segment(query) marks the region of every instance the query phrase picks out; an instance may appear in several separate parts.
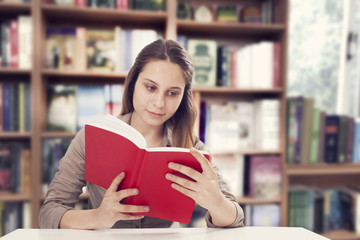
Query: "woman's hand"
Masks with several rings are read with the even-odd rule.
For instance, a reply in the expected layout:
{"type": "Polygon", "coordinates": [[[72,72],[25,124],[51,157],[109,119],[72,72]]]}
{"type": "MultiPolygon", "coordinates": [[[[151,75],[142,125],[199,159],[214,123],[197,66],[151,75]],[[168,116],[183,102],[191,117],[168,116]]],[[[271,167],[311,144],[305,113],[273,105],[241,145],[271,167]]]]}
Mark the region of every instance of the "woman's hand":
{"type": "Polygon", "coordinates": [[[178,191],[191,198],[200,206],[208,210],[212,218],[213,223],[218,226],[228,226],[236,219],[236,209],[234,204],[232,203],[222,194],[219,186],[217,174],[211,165],[211,162],[203,155],[198,151],[191,147],[190,153],[197,159],[201,166],[203,172],[201,173],[189,167],[179,164],[173,162],[169,163],[169,168],[179,172],[195,180],[195,182],[169,173],[165,174],[167,179],[173,182],[171,186],[178,191]]]}
{"type": "Polygon", "coordinates": [[[136,215],[132,215],[129,213],[145,212],[149,212],[149,206],[144,206],[128,205],[120,203],[123,199],[132,196],[139,194],[137,189],[124,189],[116,192],[118,186],[125,177],[125,173],[123,172],[116,176],[110,186],[106,191],[104,197],[100,206],[96,209],[95,213],[95,218],[98,222],[97,226],[100,228],[109,228],[113,226],[117,221],[122,220],[134,220],[143,218],[145,216],[136,215]]]}

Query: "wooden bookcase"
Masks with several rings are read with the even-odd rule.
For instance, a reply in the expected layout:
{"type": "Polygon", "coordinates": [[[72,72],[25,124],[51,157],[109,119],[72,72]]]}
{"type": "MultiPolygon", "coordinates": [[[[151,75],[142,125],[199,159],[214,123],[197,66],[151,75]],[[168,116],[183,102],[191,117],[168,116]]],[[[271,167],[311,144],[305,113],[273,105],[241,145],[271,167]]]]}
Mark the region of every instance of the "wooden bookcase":
{"type": "MultiPolygon", "coordinates": [[[[260,151],[251,149],[237,152],[247,155],[279,155],[282,159],[282,184],[281,195],[280,199],[266,200],[253,199],[244,197],[238,199],[241,204],[256,204],[275,203],[281,205],[281,226],[287,226],[287,207],[288,187],[290,183],[305,183],[310,184],[314,181],[320,181],[337,184],[359,179],[360,169],[359,165],[331,166],[286,166],[286,109],[288,24],[288,18],[289,0],[278,0],[277,5],[275,23],[269,24],[223,23],[218,22],[208,23],[200,23],[188,20],[177,20],[176,15],[177,0],[167,0],[166,4],[167,8],[165,12],[80,8],[64,7],[46,4],[41,0],[32,0],[32,3],[0,3],[0,19],[6,19],[22,14],[28,14],[32,16],[33,33],[33,69],[20,69],[0,68],[0,81],[11,79],[24,79],[31,82],[32,100],[32,129],[30,133],[0,132],[0,141],[19,139],[31,142],[31,195],[0,192],[0,201],[31,201],[31,227],[38,227],[38,214],[43,198],[41,185],[42,161],[42,140],[48,138],[74,137],[76,133],[52,132],[46,132],[46,87],[48,83],[63,81],[74,83],[92,82],[115,83],[123,83],[127,73],[113,73],[109,74],[86,72],[49,70],[44,67],[45,51],[45,31],[48,26],[59,26],[114,27],[118,25],[130,28],[149,28],[162,32],[166,39],[176,39],[180,33],[190,37],[209,38],[227,42],[270,40],[279,41],[281,45],[281,87],[274,89],[236,89],[219,87],[213,88],[194,88],[203,99],[225,99],[234,100],[272,98],[280,100],[281,145],[279,151],[260,151]]],[[[360,239],[360,237],[346,232],[347,239],[360,239]]],[[[236,4],[240,2],[248,3],[254,1],[244,0],[240,1],[232,0],[225,1],[236,4]]],[[[343,232],[330,236],[341,240],[337,235],[345,236],[343,232]]],[[[218,0],[208,0],[205,2],[225,2],[218,0]]]]}

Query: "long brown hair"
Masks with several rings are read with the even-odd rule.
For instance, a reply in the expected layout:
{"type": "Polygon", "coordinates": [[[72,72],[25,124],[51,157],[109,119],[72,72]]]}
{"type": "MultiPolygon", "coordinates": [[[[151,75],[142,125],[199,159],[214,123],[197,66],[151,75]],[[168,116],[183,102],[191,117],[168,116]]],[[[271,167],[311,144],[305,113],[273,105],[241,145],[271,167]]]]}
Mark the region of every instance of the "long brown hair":
{"type": "Polygon", "coordinates": [[[191,86],[194,70],[192,62],[190,57],[183,47],[176,42],[172,40],[159,39],[144,47],[137,57],[125,80],[125,84],[122,105],[121,116],[134,111],[133,102],[133,97],[135,85],[139,75],[143,70],[147,63],[156,60],[165,60],[180,66],[183,71],[184,77],[186,83],[182,100],[179,107],[175,113],[166,123],[172,126],[172,147],[181,147],[188,148],[193,146],[195,141],[194,130],[194,124],[197,114],[197,110],[193,102],[192,95],[191,86]]]}

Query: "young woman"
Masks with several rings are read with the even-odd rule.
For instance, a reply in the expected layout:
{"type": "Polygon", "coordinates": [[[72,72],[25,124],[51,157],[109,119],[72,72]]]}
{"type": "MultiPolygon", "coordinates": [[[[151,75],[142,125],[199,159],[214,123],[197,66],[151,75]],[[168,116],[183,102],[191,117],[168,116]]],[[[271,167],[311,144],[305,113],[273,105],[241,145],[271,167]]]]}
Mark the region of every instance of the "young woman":
{"type": "MultiPolygon", "coordinates": [[[[170,174],[164,175],[172,184],[173,188],[191,198],[199,205],[207,210],[206,221],[208,227],[236,227],[243,226],[243,211],[230,192],[219,174],[218,169],[197,150],[205,150],[204,144],[195,136],[193,127],[196,116],[196,110],[192,101],[191,85],[193,74],[193,67],[190,57],[180,45],[173,41],[161,39],[146,46],[139,54],[125,81],[122,112],[119,118],[139,131],[145,138],[149,147],[170,146],[188,148],[201,165],[203,172],[201,173],[182,165],[170,163],[168,167],[192,178],[195,182],[170,174]]],[[[119,184],[126,177],[124,173],[119,173],[107,190],[88,182],[88,188],[90,192],[89,205],[89,210],[75,210],[74,206],[77,202],[82,191],[82,187],[86,185],[84,174],[85,158],[85,137],[83,128],[75,137],[61,161],[59,168],[48,190],[45,201],[40,211],[39,222],[41,228],[66,228],[89,229],[120,228],[149,227],[169,227],[179,225],[168,220],[132,215],[132,213],[149,211],[150,207],[120,204],[121,199],[138,194],[138,189],[123,189],[116,191],[119,184]]]]}

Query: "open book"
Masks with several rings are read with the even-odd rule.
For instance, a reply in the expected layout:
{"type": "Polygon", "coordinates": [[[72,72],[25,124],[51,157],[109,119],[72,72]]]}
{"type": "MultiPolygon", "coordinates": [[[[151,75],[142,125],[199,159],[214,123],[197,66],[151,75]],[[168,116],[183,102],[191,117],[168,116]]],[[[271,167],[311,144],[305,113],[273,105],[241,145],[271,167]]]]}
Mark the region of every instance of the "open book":
{"type": "MultiPolygon", "coordinates": [[[[133,214],[155,217],[189,224],[195,204],[192,199],[175,190],[171,186],[171,182],[165,178],[166,173],[171,173],[185,177],[185,176],[167,167],[169,162],[176,162],[190,167],[202,173],[201,165],[192,155],[188,149],[171,147],[146,148],[147,144],[145,138],[135,129],[126,123],[116,117],[110,115],[106,115],[85,126],[85,179],[90,182],[106,189],[109,187],[113,179],[120,173],[124,171],[127,175],[120,185],[121,189],[133,188],[135,187],[139,189],[139,194],[125,199],[123,203],[137,205],[148,205],[151,211],[144,213],[135,213],[133,214]]],[[[203,152],[208,159],[210,154],[203,152]]]]}

